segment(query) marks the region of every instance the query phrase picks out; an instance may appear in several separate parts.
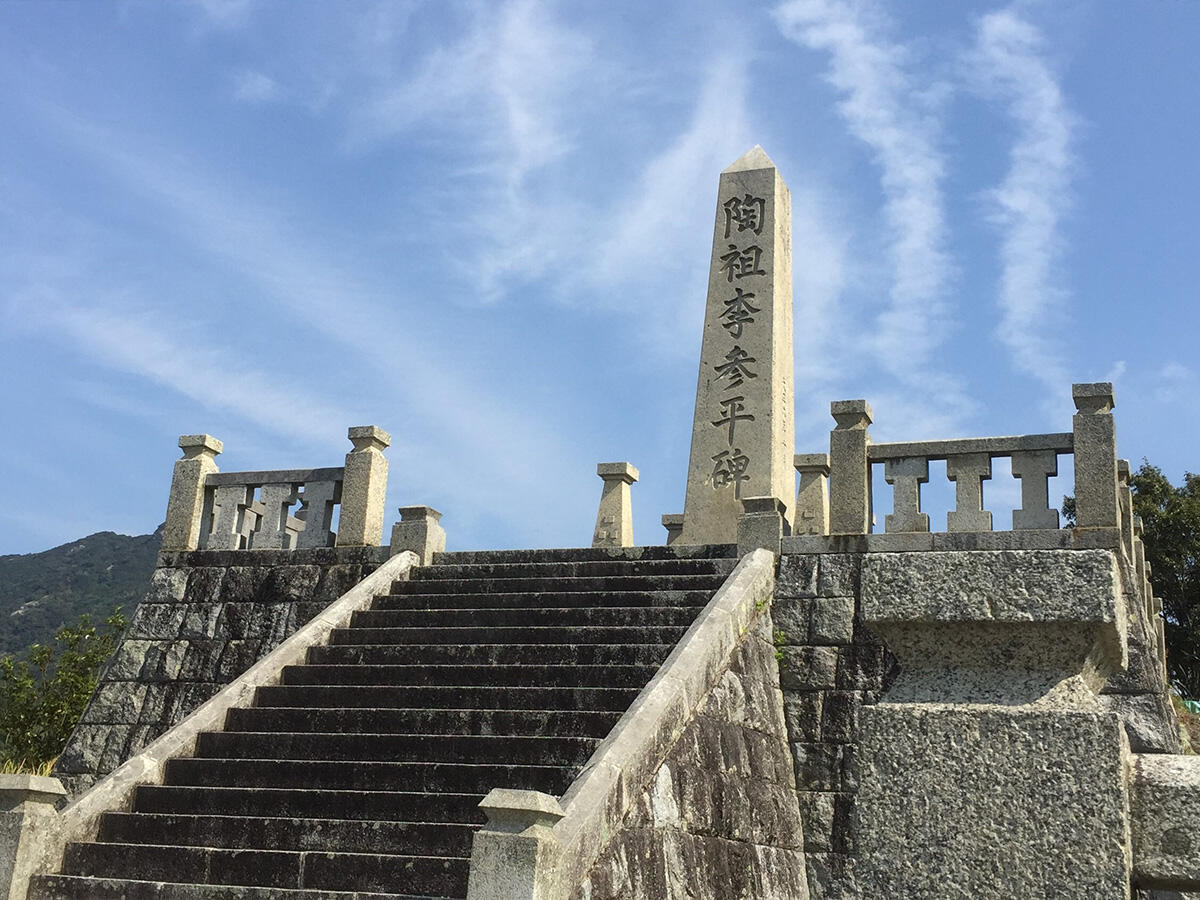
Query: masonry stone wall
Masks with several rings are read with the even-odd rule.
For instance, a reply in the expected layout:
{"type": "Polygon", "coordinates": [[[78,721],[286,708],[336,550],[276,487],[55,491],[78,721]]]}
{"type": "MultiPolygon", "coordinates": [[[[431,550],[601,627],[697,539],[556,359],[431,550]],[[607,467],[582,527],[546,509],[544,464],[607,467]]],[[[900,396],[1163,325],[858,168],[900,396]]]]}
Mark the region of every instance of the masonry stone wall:
{"type": "MultiPolygon", "coordinates": [[[[788,738],[794,760],[811,896],[816,900],[866,898],[855,872],[861,829],[872,825],[858,822],[863,708],[877,704],[900,672],[896,658],[862,622],[861,570],[864,553],[884,547],[891,536],[867,535],[856,538],[806,538],[804,547],[827,552],[785,552],[780,560],[773,609],[788,738]],[[832,552],[850,547],[857,552],[832,552]]],[[[1129,616],[1129,667],[1109,677],[1100,698],[1101,707],[1119,715],[1131,750],[1145,753],[1179,753],[1177,724],[1167,698],[1161,663],[1152,633],[1153,623],[1133,573],[1133,563],[1114,547],[1124,577],[1121,581],[1129,616]]]]}
{"type": "Polygon", "coordinates": [[[773,611],[788,738],[794,762],[811,896],[815,899],[847,896],[853,877],[855,795],[858,787],[858,726],[861,707],[875,703],[886,688],[896,665],[893,657],[861,623],[857,614],[861,557],[857,554],[794,554],[781,557],[773,611]]]}
{"type": "Polygon", "coordinates": [[[572,900],[681,900],[717,896],[730,900],[801,900],[808,896],[801,834],[769,616],[764,614],[743,640],[724,675],[659,768],[650,788],[641,793],[617,836],[572,895],[572,900]]]}
{"type": "Polygon", "coordinates": [[[75,797],[180,721],[386,560],[388,548],[330,548],[288,551],[212,551],[162,552],[147,592],[101,676],[100,683],[53,771],[75,797]]]}

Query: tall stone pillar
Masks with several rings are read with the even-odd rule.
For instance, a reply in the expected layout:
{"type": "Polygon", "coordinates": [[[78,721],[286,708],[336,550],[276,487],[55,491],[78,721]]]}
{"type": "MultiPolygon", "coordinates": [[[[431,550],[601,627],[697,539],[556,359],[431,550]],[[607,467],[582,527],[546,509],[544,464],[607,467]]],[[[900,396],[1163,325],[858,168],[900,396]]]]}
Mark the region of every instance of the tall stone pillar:
{"type": "Polygon", "coordinates": [[[599,463],[596,471],[604,483],[595,526],[592,547],[628,547],[634,545],[630,486],[639,479],[639,471],[629,462],[599,463]]]}
{"type": "Polygon", "coordinates": [[[790,221],[790,194],[771,159],[758,145],[720,174],[712,256],[697,390],[681,544],[736,543],[742,497],[775,497],[785,506],[789,532],[795,498],[792,293],[790,221]]]}
{"type": "Polygon", "coordinates": [[[391,434],[376,426],[358,426],[349,428],[348,437],[354,449],[346,455],[339,526],[335,546],[379,546],[382,541],[384,508],[387,484],[388,462],[383,452],[391,443],[391,434]]]}
{"type": "Polygon", "coordinates": [[[223,451],[223,443],[209,434],[182,435],[177,442],[185,456],[175,463],[161,548],[169,551],[198,549],[201,539],[206,477],[219,471],[214,458],[223,451]]]}

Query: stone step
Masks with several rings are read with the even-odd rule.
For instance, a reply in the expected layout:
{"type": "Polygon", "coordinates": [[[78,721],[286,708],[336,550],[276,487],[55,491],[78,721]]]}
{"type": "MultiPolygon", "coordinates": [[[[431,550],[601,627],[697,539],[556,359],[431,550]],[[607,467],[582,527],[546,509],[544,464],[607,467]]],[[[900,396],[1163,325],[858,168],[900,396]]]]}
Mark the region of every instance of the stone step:
{"type": "Polygon", "coordinates": [[[664,575],[728,575],[736,565],[737,559],[697,559],[598,560],[575,562],[532,562],[510,563],[439,564],[414,568],[410,575],[412,581],[434,580],[446,578],[498,578],[555,576],[560,577],[593,577],[619,575],[655,576],[664,575]]]}
{"type": "Polygon", "coordinates": [[[489,735],[372,734],[247,732],[203,732],[198,737],[195,756],[205,758],[274,758],[284,760],[419,761],[432,762],[506,762],[512,764],[553,765],[580,768],[590,757],[601,739],[592,737],[521,737],[489,735]]]}
{"type": "Polygon", "coordinates": [[[152,813],[300,818],[332,818],[362,820],[465,824],[481,825],[486,817],[478,807],[482,794],[428,794],[412,792],[365,791],[140,785],[135,790],[132,811],[152,813]]]}
{"type": "Polygon", "coordinates": [[[589,591],[538,593],[531,592],[443,594],[400,593],[380,596],[372,604],[372,610],[477,609],[564,607],[636,607],[655,608],[689,606],[702,608],[710,599],[715,589],[679,591],[589,591]]]}
{"type": "Polygon", "coordinates": [[[557,766],[413,762],[311,761],[265,759],[233,759],[178,758],[168,761],[163,783],[170,786],[306,789],[345,791],[381,790],[485,794],[494,787],[503,786],[539,791],[557,796],[565,792],[571,781],[572,770],[557,766]]]}
{"type": "Polygon", "coordinates": [[[437,644],[419,643],[386,645],[350,644],[315,646],[307,651],[307,662],[311,665],[358,665],[370,667],[388,665],[485,665],[501,667],[532,664],[597,666],[614,665],[641,665],[659,667],[674,647],[674,642],[635,644],[591,644],[577,645],[563,642],[541,644],[535,647],[523,644],[481,643],[462,644],[446,643],[437,644]]]}
{"type": "Polygon", "coordinates": [[[349,852],[469,856],[474,826],[462,824],[365,821],[344,819],[165,814],[110,812],[102,816],[97,840],[107,843],[149,843],[206,847],[321,851],[333,849],[349,852]]]}
{"type": "Polygon", "coordinates": [[[402,609],[375,609],[354,612],[349,627],[370,629],[399,628],[463,627],[491,628],[545,626],[557,629],[602,626],[689,626],[701,610],[699,606],[644,607],[573,607],[561,608],[545,605],[539,606],[510,608],[402,609]]]}
{"type": "Polygon", "coordinates": [[[476,665],[305,665],[284,667],[281,678],[282,685],[428,685],[432,686],[471,685],[539,685],[549,687],[607,687],[641,689],[657,671],[658,665],[476,665]]]}
{"type": "Polygon", "coordinates": [[[475,593],[480,594],[524,592],[541,594],[607,591],[637,591],[646,592],[674,590],[700,590],[715,591],[725,579],[725,575],[623,576],[583,577],[523,577],[488,579],[431,579],[400,581],[394,582],[390,593],[394,595],[415,594],[426,595],[475,593]]]}
{"type": "Polygon", "coordinates": [[[301,685],[259,687],[256,692],[255,705],[261,707],[301,707],[403,709],[427,708],[444,710],[457,709],[497,710],[504,709],[553,709],[563,711],[625,711],[640,692],[635,688],[493,686],[347,686],[301,685]]]}
{"type": "Polygon", "coordinates": [[[538,710],[490,710],[392,709],[362,708],[348,709],[251,707],[230,709],[227,714],[225,731],[258,731],[348,733],[467,734],[473,735],[494,734],[527,736],[546,735],[605,736],[620,718],[621,712],[538,710]]]}
{"type": "Polygon", "coordinates": [[[439,553],[434,556],[434,566],[447,565],[510,563],[577,562],[624,560],[705,559],[736,559],[736,544],[719,545],[684,545],[619,548],[574,548],[461,551],[439,553]]]}
{"type": "Polygon", "coordinates": [[[477,643],[502,643],[512,645],[538,645],[566,641],[572,644],[676,644],[686,631],[684,626],[610,626],[573,627],[541,626],[483,627],[336,628],[331,633],[329,643],[333,645],[356,644],[385,645],[389,644],[436,643],[452,644],[477,643]]]}
{"type": "Polygon", "coordinates": [[[44,875],[34,878],[28,900],[445,900],[440,898],[408,894],[284,889],[258,887],[190,884],[171,882],[150,882],[121,878],[97,878],[88,876],[44,875]]]}
{"type": "Polygon", "coordinates": [[[64,873],[151,881],[162,880],[299,889],[303,888],[380,891],[403,887],[407,892],[448,897],[465,895],[468,858],[392,855],[368,853],[307,852],[188,847],[151,844],[114,844],[91,842],[68,845],[64,861],[64,873]]]}

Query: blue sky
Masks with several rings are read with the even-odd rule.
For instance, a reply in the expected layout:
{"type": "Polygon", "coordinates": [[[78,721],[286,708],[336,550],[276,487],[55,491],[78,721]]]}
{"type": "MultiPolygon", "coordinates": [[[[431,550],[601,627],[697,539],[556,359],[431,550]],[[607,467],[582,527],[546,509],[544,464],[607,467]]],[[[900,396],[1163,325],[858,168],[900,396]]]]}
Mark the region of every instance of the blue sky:
{"type": "MultiPolygon", "coordinates": [[[[935,2],[552,2],[548,0],[77,2],[0,1],[0,454],[0,553],[37,551],[102,529],[145,534],[162,520],[178,434],[206,431],[224,439],[223,471],[341,464],[347,425],[376,423],[393,433],[389,507],[422,503],[442,509],[451,548],[588,544],[600,491],[596,462],[629,459],[642,471],[633,493],[637,541],[661,543],[660,514],[681,511],[718,172],[757,142],[772,156],[793,194],[798,452],[827,450],[830,400],[865,396],[874,406],[879,441],[1069,430],[1071,381],[1114,380],[1121,455],[1158,464],[1174,479],[1197,467],[1200,167],[1200,3],[1172,0],[1031,3],[935,2]]],[[[1016,483],[998,471],[992,499],[1011,505],[1016,483]]]]}

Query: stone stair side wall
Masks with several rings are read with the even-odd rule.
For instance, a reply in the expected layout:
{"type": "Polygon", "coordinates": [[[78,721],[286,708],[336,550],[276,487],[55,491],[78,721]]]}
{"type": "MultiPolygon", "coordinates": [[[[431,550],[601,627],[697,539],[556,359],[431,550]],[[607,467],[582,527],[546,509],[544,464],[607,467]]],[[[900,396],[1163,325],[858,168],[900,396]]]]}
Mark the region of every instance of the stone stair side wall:
{"type": "Polygon", "coordinates": [[[779,683],[770,604],[775,557],[762,549],[745,558],[563,798],[567,816],[554,830],[571,858],[564,861],[564,894],[575,900],[680,900],[711,895],[718,885],[723,897],[762,900],[801,900],[808,897],[801,829],[779,683]],[[584,846],[591,862],[580,859],[584,846]]]}
{"type": "MultiPolygon", "coordinates": [[[[860,715],[864,706],[875,704],[890,686],[898,671],[895,658],[861,620],[861,568],[864,553],[909,549],[893,535],[866,535],[850,537],[810,537],[785,539],[775,590],[773,613],[788,736],[795,764],[811,897],[847,900],[864,896],[855,875],[858,829],[856,804],[860,771],[860,715]]],[[[1128,616],[1129,666],[1109,677],[1100,699],[1102,706],[1119,716],[1134,753],[1179,753],[1178,726],[1168,698],[1151,617],[1132,563],[1115,539],[1102,542],[1118,560],[1128,616]]],[[[971,535],[937,535],[933,537],[974,549],[1006,548],[1089,549],[1095,540],[1072,542],[1073,532],[1064,530],[1040,540],[1018,533],[989,533],[984,540],[971,535]]]]}
{"type": "Polygon", "coordinates": [[[811,897],[816,898],[853,897],[854,801],[858,784],[858,723],[861,707],[878,701],[895,670],[895,659],[858,617],[861,555],[848,553],[787,554],[781,558],[773,610],[787,733],[795,771],[811,897]]]}
{"type": "Polygon", "coordinates": [[[221,729],[230,710],[250,705],[258,688],[277,683],[285,666],[302,664],[310,647],[324,644],[335,629],[346,627],[355,613],[368,607],[377,595],[385,593],[395,580],[406,580],[419,559],[412,552],[403,552],[385,561],[306,623],[173,727],[54,814],[52,822],[42,822],[37,838],[43,849],[35,867],[22,871],[22,884],[13,883],[13,896],[24,897],[29,877],[60,869],[64,847],[71,842],[94,841],[102,813],[128,809],[138,785],[161,784],[168,760],[194,753],[197,739],[201,732],[221,729]]]}
{"type": "Polygon", "coordinates": [[[99,685],[53,770],[72,798],[78,796],[181,721],[387,560],[388,547],[282,550],[187,551],[161,553],[148,590],[102,674],[99,685]]]}

